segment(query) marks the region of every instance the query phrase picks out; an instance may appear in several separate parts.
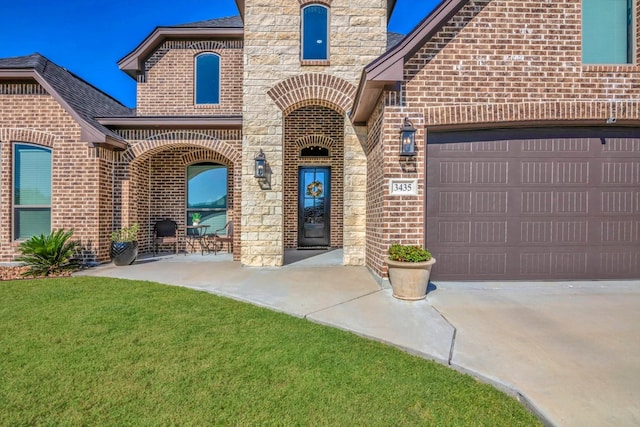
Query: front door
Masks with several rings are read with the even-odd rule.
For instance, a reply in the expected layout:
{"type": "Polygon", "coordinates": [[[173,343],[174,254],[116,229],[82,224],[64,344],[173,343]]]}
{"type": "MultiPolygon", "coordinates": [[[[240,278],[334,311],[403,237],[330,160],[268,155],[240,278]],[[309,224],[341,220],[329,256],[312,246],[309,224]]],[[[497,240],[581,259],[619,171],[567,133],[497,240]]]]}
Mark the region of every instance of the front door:
{"type": "Polygon", "coordinates": [[[301,247],[320,246],[330,246],[330,168],[326,167],[304,167],[299,169],[299,198],[298,215],[299,219],[298,224],[298,245],[301,247]]]}

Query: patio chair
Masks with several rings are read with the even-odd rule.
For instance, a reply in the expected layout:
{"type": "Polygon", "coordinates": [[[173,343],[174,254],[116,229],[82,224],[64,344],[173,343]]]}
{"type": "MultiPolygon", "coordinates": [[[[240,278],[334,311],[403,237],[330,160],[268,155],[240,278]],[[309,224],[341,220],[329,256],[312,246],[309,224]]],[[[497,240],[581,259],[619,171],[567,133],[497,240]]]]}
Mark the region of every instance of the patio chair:
{"type": "Polygon", "coordinates": [[[154,255],[158,254],[158,246],[162,244],[175,244],[175,253],[178,254],[178,247],[179,239],[177,233],[178,227],[176,222],[170,219],[164,219],[157,222],[154,226],[154,255]]]}
{"type": "Polygon", "coordinates": [[[214,253],[218,253],[218,244],[220,244],[220,249],[224,248],[224,243],[227,243],[227,251],[232,254],[233,250],[233,220],[226,222],[226,225],[222,228],[214,231],[214,253]],[[226,233],[220,236],[220,232],[224,232],[226,233]]]}

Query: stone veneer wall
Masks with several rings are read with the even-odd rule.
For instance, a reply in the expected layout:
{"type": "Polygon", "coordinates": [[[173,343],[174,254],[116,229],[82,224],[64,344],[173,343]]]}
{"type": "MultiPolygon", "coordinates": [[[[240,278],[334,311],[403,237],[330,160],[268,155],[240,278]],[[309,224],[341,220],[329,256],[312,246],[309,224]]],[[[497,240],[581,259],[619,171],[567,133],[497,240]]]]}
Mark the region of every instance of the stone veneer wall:
{"type": "Polygon", "coordinates": [[[80,139],[80,127],[70,115],[38,84],[31,82],[2,83],[0,89],[0,262],[10,262],[18,253],[18,241],[13,240],[13,199],[13,142],[31,143],[52,149],[52,229],[75,229],[74,238],[80,240],[85,258],[91,261],[104,255],[105,250],[103,246],[107,239],[101,218],[104,209],[110,210],[108,197],[105,197],[104,188],[108,185],[105,181],[101,161],[96,155],[96,149],[90,147],[80,139]]]}
{"type": "Polygon", "coordinates": [[[242,111],[243,40],[206,41],[198,40],[167,40],[145,61],[145,75],[139,76],[137,87],[137,105],[136,112],[137,116],[220,115],[240,115],[242,111]],[[220,103],[213,105],[195,105],[194,85],[195,71],[195,57],[202,52],[210,52],[220,55],[221,78],[220,83],[220,103]]]}
{"type": "Polygon", "coordinates": [[[285,235],[284,242],[285,248],[298,248],[298,204],[299,166],[331,166],[330,245],[332,247],[343,247],[343,219],[344,135],[344,116],[337,112],[325,107],[312,105],[298,109],[292,112],[285,118],[284,187],[284,225],[285,235]],[[329,149],[329,157],[300,157],[300,149],[311,146],[321,146],[329,149]]]}
{"type": "MultiPolygon", "coordinates": [[[[307,105],[325,105],[345,114],[349,108],[363,67],[384,52],[386,45],[386,0],[334,0],[330,2],[330,65],[302,65],[300,59],[300,2],[284,0],[261,1],[247,0],[245,4],[243,110],[243,147],[242,262],[247,265],[262,266],[276,266],[284,264],[284,184],[283,119],[288,112],[307,105]],[[270,186],[264,190],[253,177],[254,157],[263,148],[272,172],[270,186]],[[342,102],[336,94],[346,94],[347,101],[342,102]],[[280,84],[282,90],[277,93],[269,92],[280,84]]],[[[345,264],[364,264],[365,236],[365,201],[366,159],[359,137],[353,127],[345,120],[344,154],[345,164],[343,242],[345,264]]]]}

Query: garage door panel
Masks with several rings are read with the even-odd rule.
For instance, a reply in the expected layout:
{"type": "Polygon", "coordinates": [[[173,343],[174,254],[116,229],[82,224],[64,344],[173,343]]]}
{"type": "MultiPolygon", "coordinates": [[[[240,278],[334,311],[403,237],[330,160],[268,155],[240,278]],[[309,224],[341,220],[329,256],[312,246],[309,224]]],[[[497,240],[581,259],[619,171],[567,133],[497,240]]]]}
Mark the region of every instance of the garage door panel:
{"type": "MultiPolygon", "coordinates": [[[[582,137],[538,138],[505,138],[492,141],[485,135],[477,141],[471,140],[468,133],[456,143],[456,135],[438,136],[445,143],[427,144],[427,175],[426,244],[439,262],[432,275],[439,280],[638,278],[640,274],[640,138],[596,136],[601,130],[580,129],[582,137]]],[[[571,134],[573,130],[558,130],[560,134],[571,134]]]]}

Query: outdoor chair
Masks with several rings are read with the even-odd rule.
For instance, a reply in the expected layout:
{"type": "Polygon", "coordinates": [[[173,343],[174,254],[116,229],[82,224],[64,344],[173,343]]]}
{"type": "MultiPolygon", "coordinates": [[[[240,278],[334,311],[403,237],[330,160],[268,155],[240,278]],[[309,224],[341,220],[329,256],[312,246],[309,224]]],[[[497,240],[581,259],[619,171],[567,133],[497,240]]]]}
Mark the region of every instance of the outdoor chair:
{"type": "Polygon", "coordinates": [[[222,249],[227,242],[227,251],[232,254],[233,250],[233,220],[230,220],[222,229],[215,230],[214,235],[214,253],[217,253],[218,249],[218,244],[220,244],[219,248],[222,249]],[[224,231],[223,235],[219,234],[224,231]]]}
{"type": "Polygon", "coordinates": [[[170,219],[164,219],[157,222],[154,226],[154,255],[158,254],[158,246],[162,244],[175,244],[175,253],[178,254],[178,246],[179,240],[177,231],[178,227],[176,222],[170,219]]]}

